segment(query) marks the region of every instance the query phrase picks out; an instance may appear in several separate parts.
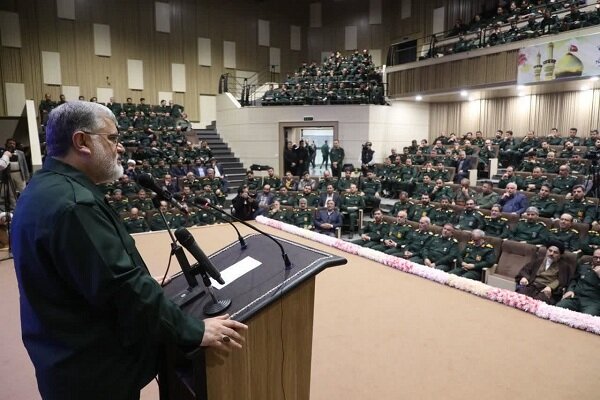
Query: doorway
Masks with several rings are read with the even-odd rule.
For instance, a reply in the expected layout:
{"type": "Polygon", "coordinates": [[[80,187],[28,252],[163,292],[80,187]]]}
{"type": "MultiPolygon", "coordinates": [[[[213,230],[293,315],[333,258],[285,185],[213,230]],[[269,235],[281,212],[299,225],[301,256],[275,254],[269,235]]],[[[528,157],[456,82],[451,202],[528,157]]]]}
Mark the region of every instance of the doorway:
{"type": "Polygon", "coordinates": [[[331,166],[327,156],[325,161],[323,154],[328,153],[328,149],[332,147],[333,140],[338,138],[338,121],[333,122],[298,122],[280,123],[280,146],[281,150],[279,163],[280,167],[280,174],[285,175],[283,164],[283,152],[288,141],[291,141],[294,145],[298,144],[300,140],[303,140],[307,146],[311,146],[314,152],[309,164],[309,173],[313,176],[321,176],[325,170],[330,170],[331,166]]]}

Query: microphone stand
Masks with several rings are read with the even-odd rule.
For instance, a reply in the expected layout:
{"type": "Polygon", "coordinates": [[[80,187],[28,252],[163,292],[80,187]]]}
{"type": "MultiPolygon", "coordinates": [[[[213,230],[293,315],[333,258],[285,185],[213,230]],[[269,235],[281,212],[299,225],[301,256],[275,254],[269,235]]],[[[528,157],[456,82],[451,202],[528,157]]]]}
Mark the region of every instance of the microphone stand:
{"type": "MultiPolygon", "coordinates": [[[[217,215],[219,219],[225,222],[226,222],[232,226],[236,232],[238,236],[238,240],[240,243],[241,247],[244,251],[247,247],[247,245],[244,239],[238,229],[231,221],[232,220],[225,219],[220,213],[217,215]]],[[[211,207],[217,209],[217,211],[222,211],[216,207],[211,207]]],[[[204,204],[208,206],[209,203],[204,204]]]]}
{"type": "Polygon", "coordinates": [[[259,229],[236,217],[232,215],[226,213],[222,210],[213,205],[209,202],[206,202],[205,205],[217,211],[222,214],[226,215],[230,218],[237,222],[239,222],[245,226],[264,235],[276,243],[279,248],[280,248],[282,257],[285,265],[285,269],[291,269],[291,263],[288,256],[283,247],[277,240],[270,235],[259,229]]]}
{"type": "Polygon", "coordinates": [[[204,294],[204,290],[199,286],[192,269],[182,247],[177,242],[169,226],[165,216],[159,206],[157,209],[164,223],[171,240],[171,250],[169,259],[169,263],[174,254],[188,284],[188,287],[177,294],[171,299],[174,303],[180,307],[180,308],[204,294]]]}

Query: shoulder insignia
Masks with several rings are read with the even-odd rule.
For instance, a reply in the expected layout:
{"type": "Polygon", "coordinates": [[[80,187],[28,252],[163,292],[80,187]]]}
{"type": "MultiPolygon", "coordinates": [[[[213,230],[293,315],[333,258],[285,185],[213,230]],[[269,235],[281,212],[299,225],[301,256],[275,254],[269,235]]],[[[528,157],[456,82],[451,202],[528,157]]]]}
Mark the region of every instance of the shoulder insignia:
{"type": "Polygon", "coordinates": [[[483,246],[487,248],[492,248],[493,250],[493,245],[492,245],[488,243],[483,246]]]}
{"type": "Polygon", "coordinates": [[[519,222],[524,222],[528,221],[524,218],[521,218],[520,220],[519,218],[519,222]]]}
{"type": "Polygon", "coordinates": [[[558,228],[552,228],[551,227],[550,232],[554,233],[558,232],[558,228]]]}
{"type": "Polygon", "coordinates": [[[538,221],[537,223],[545,227],[547,225],[542,221],[538,221]]]}
{"type": "Polygon", "coordinates": [[[484,216],[485,219],[491,220],[491,216],[489,215],[484,216]]]}
{"type": "Polygon", "coordinates": [[[504,217],[501,217],[500,220],[503,221],[508,221],[508,219],[504,217]]]}
{"type": "Polygon", "coordinates": [[[452,240],[454,243],[458,243],[458,240],[456,238],[452,238],[452,240]]]}
{"type": "Polygon", "coordinates": [[[574,233],[579,234],[579,231],[578,230],[573,228],[574,229],[570,229],[570,231],[574,233]]]}
{"type": "Polygon", "coordinates": [[[476,211],[476,213],[483,216],[484,214],[480,211],[476,211]]]}

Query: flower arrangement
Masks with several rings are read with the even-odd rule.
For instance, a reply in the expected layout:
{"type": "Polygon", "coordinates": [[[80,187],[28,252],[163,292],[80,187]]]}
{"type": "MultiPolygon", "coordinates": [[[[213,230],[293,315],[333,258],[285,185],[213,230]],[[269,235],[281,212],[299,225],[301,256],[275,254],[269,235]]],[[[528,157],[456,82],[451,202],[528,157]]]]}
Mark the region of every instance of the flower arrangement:
{"type": "Polygon", "coordinates": [[[549,305],[543,302],[521,294],[508,290],[489,286],[481,282],[446,273],[446,272],[411,262],[407,260],[367,248],[336,238],[293,226],[282,222],[259,216],[255,220],[262,224],[318,242],[345,252],[363,257],[398,270],[409,273],[440,283],[529,313],[541,318],[600,335],[600,317],[593,316],[549,305]]]}

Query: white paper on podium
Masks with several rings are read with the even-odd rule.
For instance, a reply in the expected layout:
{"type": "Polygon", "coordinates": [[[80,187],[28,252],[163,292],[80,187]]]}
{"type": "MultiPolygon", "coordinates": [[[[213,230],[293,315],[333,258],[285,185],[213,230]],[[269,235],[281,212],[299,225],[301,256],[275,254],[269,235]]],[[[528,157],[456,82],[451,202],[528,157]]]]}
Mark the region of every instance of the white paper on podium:
{"type": "Polygon", "coordinates": [[[221,276],[226,283],[222,285],[217,282],[211,278],[212,285],[215,289],[219,290],[231,283],[240,277],[256,268],[262,264],[260,261],[255,259],[251,257],[245,257],[245,258],[232,265],[221,272],[221,276]]]}

